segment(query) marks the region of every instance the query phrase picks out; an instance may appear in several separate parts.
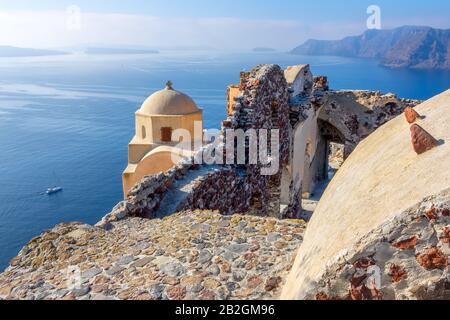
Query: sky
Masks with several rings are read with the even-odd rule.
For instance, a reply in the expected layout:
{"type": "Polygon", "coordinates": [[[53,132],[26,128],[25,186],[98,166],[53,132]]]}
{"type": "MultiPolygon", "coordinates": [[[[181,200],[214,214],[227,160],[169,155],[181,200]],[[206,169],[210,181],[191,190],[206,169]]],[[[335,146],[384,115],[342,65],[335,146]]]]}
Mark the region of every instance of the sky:
{"type": "Polygon", "coordinates": [[[368,17],[367,8],[371,5],[377,5],[380,9],[381,28],[388,29],[404,25],[426,25],[439,28],[450,28],[450,1],[446,0],[347,0],[343,1],[331,0],[164,0],[0,0],[0,45],[42,48],[57,48],[88,45],[152,47],[203,46],[232,50],[259,47],[270,47],[282,50],[290,49],[311,38],[320,39],[339,39],[345,36],[360,34],[366,30],[368,17]]]}

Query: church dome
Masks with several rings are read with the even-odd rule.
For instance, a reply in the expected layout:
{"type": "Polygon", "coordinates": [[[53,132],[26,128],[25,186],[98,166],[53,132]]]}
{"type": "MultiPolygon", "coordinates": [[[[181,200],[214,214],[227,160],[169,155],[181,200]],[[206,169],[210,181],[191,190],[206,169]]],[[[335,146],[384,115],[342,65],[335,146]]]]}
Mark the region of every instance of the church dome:
{"type": "Polygon", "coordinates": [[[168,81],[165,89],[156,92],[146,99],[142,105],[139,111],[141,113],[151,115],[183,115],[195,113],[200,111],[196,104],[190,97],[185,94],[178,91],[174,90],[170,81],[168,81]]]}

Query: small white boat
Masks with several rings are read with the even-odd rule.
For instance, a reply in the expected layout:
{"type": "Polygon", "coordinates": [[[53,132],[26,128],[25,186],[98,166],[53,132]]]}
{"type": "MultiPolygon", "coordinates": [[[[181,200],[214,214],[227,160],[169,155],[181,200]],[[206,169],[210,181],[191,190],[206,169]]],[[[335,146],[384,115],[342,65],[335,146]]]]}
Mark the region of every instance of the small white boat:
{"type": "Polygon", "coordinates": [[[51,188],[48,188],[46,192],[46,194],[50,195],[53,194],[57,193],[62,191],[64,189],[61,187],[55,187],[51,188]]]}

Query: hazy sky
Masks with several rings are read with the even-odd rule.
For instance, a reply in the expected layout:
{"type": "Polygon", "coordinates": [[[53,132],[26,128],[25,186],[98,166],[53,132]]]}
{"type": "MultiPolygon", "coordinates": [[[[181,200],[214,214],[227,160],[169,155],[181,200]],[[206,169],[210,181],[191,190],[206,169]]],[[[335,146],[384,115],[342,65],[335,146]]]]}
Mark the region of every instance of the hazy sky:
{"type": "Polygon", "coordinates": [[[60,47],[80,45],[131,45],[156,47],[167,46],[208,46],[224,49],[246,49],[258,46],[273,47],[280,49],[289,49],[298,45],[308,38],[335,39],[348,35],[360,34],[365,31],[368,15],[366,11],[369,5],[376,5],[380,6],[382,28],[390,28],[403,25],[427,25],[440,28],[450,28],[450,1],[446,0],[409,1],[403,0],[307,0],[133,0],[0,0],[0,45],[10,45],[34,47],[60,47]]]}

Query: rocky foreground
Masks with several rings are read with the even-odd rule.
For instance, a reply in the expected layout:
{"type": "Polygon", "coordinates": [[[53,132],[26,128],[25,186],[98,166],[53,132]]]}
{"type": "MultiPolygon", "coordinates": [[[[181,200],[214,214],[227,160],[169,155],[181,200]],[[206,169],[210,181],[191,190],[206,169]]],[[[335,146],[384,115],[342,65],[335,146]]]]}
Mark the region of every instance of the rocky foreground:
{"type": "Polygon", "coordinates": [[[153,220],[134,218],[112,223],[113,228],[108,231],[93,226],[76,223],[62,224],[30,241],[12,261],[10,266],[0,277],[0,299],[63,299],[67,300],[136,299],[264,299],[277,298],[301,242],[306,225],[303,220],[280,220],[250,216],[223,216],[217,213],[204,211],[178,213],[163,219],[153,220]]]}

